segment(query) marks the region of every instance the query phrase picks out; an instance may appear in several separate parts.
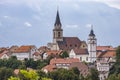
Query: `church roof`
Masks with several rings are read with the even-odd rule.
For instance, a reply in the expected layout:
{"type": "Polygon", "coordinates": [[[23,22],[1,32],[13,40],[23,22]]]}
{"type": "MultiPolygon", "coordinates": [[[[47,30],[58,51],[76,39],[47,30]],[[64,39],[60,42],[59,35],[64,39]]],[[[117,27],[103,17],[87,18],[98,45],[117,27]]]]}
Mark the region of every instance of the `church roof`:
{"type": "Polygon", "coordinates": [[[59,41],[57,42],[60,49],[63,50],[70,50],[75,48],[79,48],[81,45],[82,41],[77,37],[63,37],[63,41],[59,41]]]}
{"type": "Polygon", "coordinates": [[[73,49],[76,55],[85,55],[89,54],[87,49],[81,49],[75,48],[77,49],[73,49]]]}
{"type": "Polygon", "coordinates": [[[56,20],[54,26],[59,25],[61,26],[61,23],[58,10],[57,11],[56,20]]]}

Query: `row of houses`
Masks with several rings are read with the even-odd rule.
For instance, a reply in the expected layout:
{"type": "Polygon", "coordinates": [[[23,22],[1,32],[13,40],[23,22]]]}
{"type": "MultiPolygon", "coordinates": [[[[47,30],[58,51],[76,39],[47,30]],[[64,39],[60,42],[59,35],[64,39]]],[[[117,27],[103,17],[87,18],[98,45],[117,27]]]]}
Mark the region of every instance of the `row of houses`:
{"type": "MultiPolygon", "coordinates": [[[[0,48],[0,59],[5,59],[3,58],[7,59],[12,56],[16,56],[18,60],[23,60],[27,58],[28,59],[33,58],[35,61],[41,59],[47,59],[50,55],[54,56],[54,57],[50,62],[50,64],[44,67],[43,70],[43,71],[47,73],[47,72],[57,70],[55,69],[62,68],[69,69],[73,67],[77,67],[81,72],[82,75],[85,76],[90,72],[88,72],[89,70],[88,66],[81,62],[83,62],[83,61],[87,62],[88,60],[88,53],[87,49],[70,49],[72,50],[68,53],[69,55],[69,57],[65,59],[63,59],[59,58],[59,54],[60,55],[64,52],[61,50],[50,50],[48,47],[44,46],[43,46],[38,49],[37,48],[36,46],[32,45],[24,45],[19,47],[17,46],[13,46],[9,48],[0,48]]],[[[97,54],[96,52],[97,57],[95,58],[97,58],[95,63],[96,65],[97,71],[98,69],[100,76],[99,74],[100,80],[105,80],[107,77],[109,73],[109,71],[111,67],[115,61],[116,53],[116,48],[114,48],[111,46],[97,46],[97,54]]]]}

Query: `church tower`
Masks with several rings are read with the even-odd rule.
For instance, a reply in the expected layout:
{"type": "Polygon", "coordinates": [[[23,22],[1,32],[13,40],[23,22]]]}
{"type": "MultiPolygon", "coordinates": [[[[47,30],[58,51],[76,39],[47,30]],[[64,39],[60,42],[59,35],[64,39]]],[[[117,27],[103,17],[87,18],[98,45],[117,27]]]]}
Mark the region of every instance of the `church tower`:
{"type": "Polygon", "coordinates": [[[91,29],[88,40],[88,46],[89,58],[89,62],[93,62],[96,61],[96,52],[97,40],[95,37],[94,31],[93,30],[93,26],[91,26],[91,29]]]}
{"type": "Polygon", "coordinates": [[[58,41],[63,41],[63,31],[62,26],[59,15],[59,11],[57,9],[57,13],[55,22],[53,32],[53,43],[56,43],[58,41]]]}

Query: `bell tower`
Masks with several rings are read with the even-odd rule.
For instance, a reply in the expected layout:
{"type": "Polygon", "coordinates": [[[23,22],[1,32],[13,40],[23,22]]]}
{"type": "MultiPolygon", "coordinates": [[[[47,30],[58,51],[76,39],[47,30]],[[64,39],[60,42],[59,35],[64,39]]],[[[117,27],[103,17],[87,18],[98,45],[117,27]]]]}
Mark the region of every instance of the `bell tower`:
{"type": "Polygon", "coordinates": [[[63,31],[62,26],[59,15],[59,11],[57,9],[57,13],[55,22],[53,32],[53,43],[56,43],[58,41],[63,41],[63,31]]]}
{"type": "Polygon", "coordinates": [[[93,29],[93,26],[91,24],[91,29],[88,39],[88,46],[89,58],[89,62],[93,62],[96,61],[96,53],[97,39],[96,40],[95,36],[93,29]]]}

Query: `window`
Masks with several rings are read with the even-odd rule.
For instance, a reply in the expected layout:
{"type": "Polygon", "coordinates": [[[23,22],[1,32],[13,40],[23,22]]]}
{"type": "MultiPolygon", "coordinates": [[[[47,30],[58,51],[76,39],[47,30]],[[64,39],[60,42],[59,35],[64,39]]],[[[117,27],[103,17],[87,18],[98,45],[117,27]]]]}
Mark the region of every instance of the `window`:
{"type": "Polygon", "coordinates": [[[54,39],[55,37],[55,31],[54,33],[54,39]]]}
{"type": "Polygon", "coordinates": [[[77,47],[76,43],[75,46],[76,47],[77,47]]]}
{"type": "Polygon", "coordinates": [[[88,61],[88,57],[86,57],[86,61],[88,61]]]}
{"type": "Polygon", "coordinates": [[[58,37],[60,37],[60,32],[58,32],[58,37]]]}
{"type": "Polygon", "coordinates": [[[80,61],[82,61],[82,57],[80,57],[80,61]]]}

